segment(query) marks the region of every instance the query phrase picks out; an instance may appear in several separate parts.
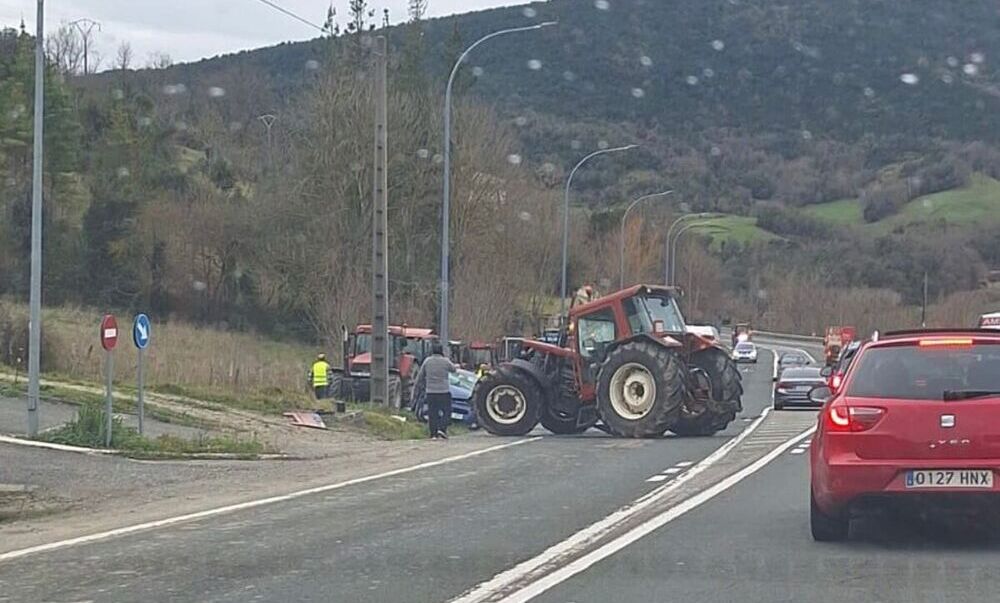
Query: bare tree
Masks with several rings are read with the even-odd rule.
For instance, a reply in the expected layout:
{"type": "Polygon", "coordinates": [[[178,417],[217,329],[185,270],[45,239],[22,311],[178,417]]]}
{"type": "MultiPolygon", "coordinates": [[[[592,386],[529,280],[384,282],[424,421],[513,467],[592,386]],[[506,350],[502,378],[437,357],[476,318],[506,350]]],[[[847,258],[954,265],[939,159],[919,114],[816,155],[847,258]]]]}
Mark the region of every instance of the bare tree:
{"type": "Polygon", "coordinates": [[[128,71],[131,67],[134,56],[132,48],[130,43],[124,40],[117,48],[114,66],[117,69],[123,72],[128,71]]]}
{"type": "Polygon", "coordinates": [[[84,53],[84,46],[83,41],[76,30],[70,25],[64,23],[55,33],[49,34],[45,41],[46,51],[48,58],[60,72],[68,75],[78,73],[83,65],[84,53]]]}
{"type": "Polygon", "coordinates": [[[415,22],[423,19],[426,13],[428,5],[428,0],[409,0],[408,7],[408,13],[410,20],[415,22]]]}
{"type": "Polygon", "coordinates": [[[172,65],[172,60],[169,54],[160,51],[156,51],[148,54],[146,63],[146,67],[150,69],[164,69],[172,65]]]}

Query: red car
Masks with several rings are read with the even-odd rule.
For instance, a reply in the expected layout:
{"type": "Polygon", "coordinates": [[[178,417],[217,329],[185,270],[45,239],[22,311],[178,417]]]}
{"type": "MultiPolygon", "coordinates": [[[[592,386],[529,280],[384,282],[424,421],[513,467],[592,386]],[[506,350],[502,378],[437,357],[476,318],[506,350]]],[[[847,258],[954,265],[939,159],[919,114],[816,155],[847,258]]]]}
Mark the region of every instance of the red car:
{"type": "Polygon", "coordinates": [[[848,535],[851,516],[890,503],[921,508],[978,511],[1000,503],[1000,345],[1000,332],[984,330],[924,330],[888,334],[863,345],[836,394],[823,386],[810,393],[814,401],[824,403],[811,447],[811,532],[816,541],[844,540],[848,535]]]}

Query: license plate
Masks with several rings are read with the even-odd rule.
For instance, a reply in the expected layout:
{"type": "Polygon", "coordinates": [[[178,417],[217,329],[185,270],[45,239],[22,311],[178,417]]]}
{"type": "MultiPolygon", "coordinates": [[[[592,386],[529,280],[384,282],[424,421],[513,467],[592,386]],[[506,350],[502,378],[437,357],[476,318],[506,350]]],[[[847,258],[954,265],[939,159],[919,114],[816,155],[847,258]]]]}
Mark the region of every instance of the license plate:
{"type": "Polygon", "coordinates": [[[928,488],[967,488],[992,489],[994,476],[992,470],[913,470],[905,473],[905,483],[907,488],[921,489],[928,488]]]}
{"type": "Polygon", "coordinates": [[[460,413],[456,412],[452,412],[451,416],[452,420],[462,420],[464,419],[464,415],[460,413]]]}

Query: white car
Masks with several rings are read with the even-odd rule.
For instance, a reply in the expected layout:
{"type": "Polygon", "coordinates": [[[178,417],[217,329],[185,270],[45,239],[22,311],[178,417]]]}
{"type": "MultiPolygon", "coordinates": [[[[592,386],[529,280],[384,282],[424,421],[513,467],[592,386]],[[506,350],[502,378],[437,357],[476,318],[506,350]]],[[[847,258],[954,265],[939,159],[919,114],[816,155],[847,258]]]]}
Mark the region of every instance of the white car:
{"type": "Polygon", "coordinates": [[[733,350],[733,358],[737,363],[741,363],[745,362],[750,363],[757,363],[758,357],[758,351],[756,345],[748,341],[744,341],[737,344],[733,350]]]}

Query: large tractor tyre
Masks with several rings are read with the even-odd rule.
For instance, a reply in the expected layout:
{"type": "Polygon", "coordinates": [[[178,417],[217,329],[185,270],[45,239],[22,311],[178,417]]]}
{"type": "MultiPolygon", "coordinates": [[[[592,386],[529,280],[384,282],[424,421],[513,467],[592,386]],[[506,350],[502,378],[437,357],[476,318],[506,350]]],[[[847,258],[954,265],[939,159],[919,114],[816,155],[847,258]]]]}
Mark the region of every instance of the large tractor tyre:
{"type": "Polygon", "coordinates": [[[724,429],[736,418],[736,414],[742,409],[741,397],[743,392],[742,378],[736,363],[724,352],[717,348],[709,348],[696,353],[691,358],[692,368],[703,370],[708,377],[711,387],[711,398],[707,409],[701,414],[694,417],[681,417],[671,431],[680,436],[710,436],[724,429]]]}
{"type": "Polygon", "coordinates": [[[542,407],[542,395],[540,389],[531,376],[518,369],[510,367],[502,367],[488,373],[476,384],[473,394],[473,403],[479,425],[491,434],[505,436],[522,436],[527,434],[538,424],[542,407]]]}
{"type": "Polygon", "coordinates": [[[659,437],[677,422],[682,408],[690,395],[684,366],[675,353],[663,346],[650,341],[639,340],[627,343],[613,350],[604,361],[598,376],[597,399],[599,415],[612,434],[624,437],[636,438],[659,437]]]}
{"type": "Polygon", "coordinates": [[[338,400],[344,400],[348,397],[345,391],[345,381],[343,372],[339,371],[332,371],[327,392],[328,397],[338,400]]]}
{"type": "MultiPolygon", "coordinates": [[[[590,429],[597,421],[596,413],[592,413],[594,418],[578,425],[578,413],[571,413],[555,409],[547,403],[541,412],[540,422],[544,428],[557,435],[575,435],[583,433],[590,429]]],[[[559,372],[560,387],[559,394],[563,401],[562,408],[578,408],[580,404],[579,396],[576,386],[576,374],[571,364],[564,363],[559,372]]]]}

